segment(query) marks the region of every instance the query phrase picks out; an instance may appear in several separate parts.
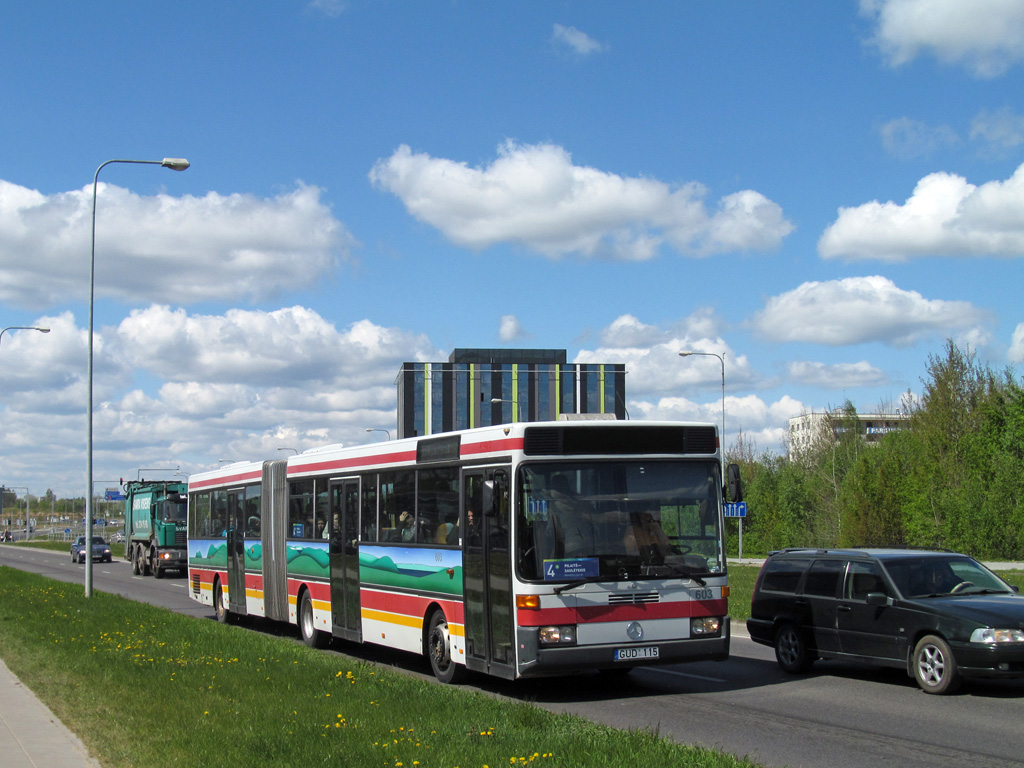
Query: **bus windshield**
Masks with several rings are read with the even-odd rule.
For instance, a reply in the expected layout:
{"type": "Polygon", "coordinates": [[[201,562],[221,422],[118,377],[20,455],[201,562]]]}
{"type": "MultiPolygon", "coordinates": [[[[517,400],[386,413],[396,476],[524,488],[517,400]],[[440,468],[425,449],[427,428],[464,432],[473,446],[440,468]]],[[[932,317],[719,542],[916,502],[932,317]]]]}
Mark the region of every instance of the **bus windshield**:
{"type": "Polygon", "coordinates": [[[720,525],[720,467],[715,461],[634,461],[563,462],[525,464],[520,470],[517,516],[518,570],[521,579],[565,582],[629,578],[690,577],[722,572],[724,564],[720,525]]]}

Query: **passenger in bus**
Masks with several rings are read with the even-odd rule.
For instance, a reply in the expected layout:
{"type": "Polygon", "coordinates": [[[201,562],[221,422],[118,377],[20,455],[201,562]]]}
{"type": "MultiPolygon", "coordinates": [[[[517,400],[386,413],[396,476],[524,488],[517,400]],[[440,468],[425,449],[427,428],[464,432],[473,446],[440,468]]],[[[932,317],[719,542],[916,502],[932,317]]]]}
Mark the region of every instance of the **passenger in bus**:
{"type": "Polygon", "coordinates": [[[448,544],[452,543],[453,534],[457,539],[457,524],[450,518],[438,525],[433,538],[433,542],[439,544],[448,544]]]}
{"type": "Polygon", "coordinates": [[[323,517],[316,520],[316,531],[315,538],[327,538],[328,534],[326,526],[326,521],[323,517]]]}
{"type": "Polygon", "coordinates": [[[556,540],[556,556],[569,558],[595,555],[595,540],[592,517],[593,511],[591,505],[578,499],[570,490],[567,478],[563,475],[554,475],[551,479],[550,495],[551,499],[551,513],[550,517],[556,540]]]}
{"type": "Polygon", "coordinates": [[[414,542],[416,537],[416,532],[414,515],[407,511],[403,511],[400,516],[399,521],[401,525],[401,540],[404,542],[414,542]]]}

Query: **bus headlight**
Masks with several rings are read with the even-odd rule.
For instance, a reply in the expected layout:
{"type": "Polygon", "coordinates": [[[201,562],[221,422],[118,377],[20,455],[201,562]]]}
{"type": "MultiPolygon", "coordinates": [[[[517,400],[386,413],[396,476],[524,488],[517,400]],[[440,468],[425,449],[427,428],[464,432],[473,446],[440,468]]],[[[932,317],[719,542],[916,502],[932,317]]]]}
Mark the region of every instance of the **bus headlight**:
{"type": "Polygon", "coordinates": [[[690,628],[691,636],[707,636],[718,635],[721,630],[721,618],[717,617],[701,617],[691,619],[691,624],[690,628]]]}
{"type": "Polygon", "coordinates": [[[538,633],[538,640],[540,645],[575,645],[576,641],[576,628],[573,624],[564,626],[548,626],[539,628],[538,633]]]}
{"type": "Polygon", "coordinates": [[[974,631],[969,640],[974,643],[995,643],[1018,642],[1024,642],[1024,630],[1018,629],[979,628],[974,631]]]}

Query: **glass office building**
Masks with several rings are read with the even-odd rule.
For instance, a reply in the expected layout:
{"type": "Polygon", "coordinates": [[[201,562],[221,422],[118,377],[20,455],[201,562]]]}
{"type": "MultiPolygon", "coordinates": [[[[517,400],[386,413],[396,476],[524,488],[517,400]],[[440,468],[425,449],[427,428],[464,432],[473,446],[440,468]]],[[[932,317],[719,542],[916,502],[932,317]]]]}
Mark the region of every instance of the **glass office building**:
{"type": "Polygon", "coordinates": [[[565,350],[482,349],[455,349],[446,363],[404,362],[396,381],[398,393],[398,437],[408,437],[511,422],[557,420],[565,415],[600,415],[607,418],[625,419],[625,364],[568,364],[565,350]]]}

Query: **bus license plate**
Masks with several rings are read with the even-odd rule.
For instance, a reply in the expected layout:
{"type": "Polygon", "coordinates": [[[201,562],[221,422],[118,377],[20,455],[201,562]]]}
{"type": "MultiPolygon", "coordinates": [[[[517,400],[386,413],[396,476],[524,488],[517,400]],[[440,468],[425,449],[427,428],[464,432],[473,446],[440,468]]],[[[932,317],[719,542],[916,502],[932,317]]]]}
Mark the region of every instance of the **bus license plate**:
{"type": "Polygon", "coordinates": [[[647,646],[645,647],[639,647],[619,648],[614,651],[614,661],[628,661],[646,659],[655,659],[659,657],[659,646],[647,646]]]}

